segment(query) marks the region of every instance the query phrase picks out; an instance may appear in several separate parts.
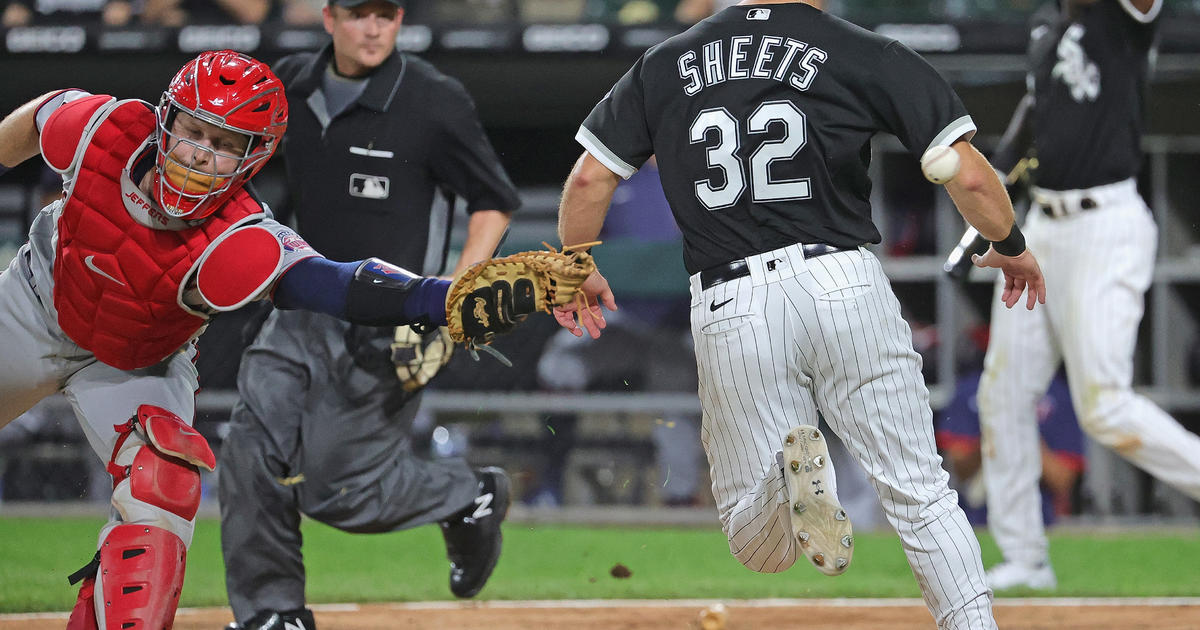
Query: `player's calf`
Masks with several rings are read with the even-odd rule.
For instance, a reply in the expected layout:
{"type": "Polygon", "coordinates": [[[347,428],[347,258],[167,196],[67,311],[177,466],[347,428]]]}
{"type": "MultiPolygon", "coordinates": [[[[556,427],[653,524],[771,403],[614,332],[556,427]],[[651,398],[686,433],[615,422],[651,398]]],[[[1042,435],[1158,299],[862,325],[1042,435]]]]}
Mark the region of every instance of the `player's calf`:
{"type": "Polygon", "coordinates": [[[825,575],[838,576],[847,569],[852,558],[853,548],[852,525],[836,495],[836,481],[826,442],[820,430],[810,425],[800,425],[786,435],[782,451],[782,467],[789,497],[788,509],[795,543],[814,566],[825,575]]]}

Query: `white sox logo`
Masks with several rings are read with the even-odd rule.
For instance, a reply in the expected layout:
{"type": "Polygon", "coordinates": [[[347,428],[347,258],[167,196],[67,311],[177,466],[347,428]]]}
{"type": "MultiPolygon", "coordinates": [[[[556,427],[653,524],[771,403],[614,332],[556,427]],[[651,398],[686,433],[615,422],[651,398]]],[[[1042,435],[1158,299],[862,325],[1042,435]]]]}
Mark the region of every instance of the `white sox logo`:
{"type": "Polygon", "coordinates": [[[476,507],[471,518],[478,519],[494,513],[490,506],[493,500],[493,493],[487,493],[475,498],[476,507]]]}
{"type": "Polygon", "coordinates": [[[289,621],[284,621],[283,626],[283,630],[307,630],[302,621],[296,620],[295,624],[289,621]]]}
{"type": "Polygon", "coordinates": [[[1081,24],[1073,24],[1065,32],[1057,47],[1058,62],[1052,70],[1051,77],[1062,81],[1069,88],[1072,98],[1078,102],[1086,100],[1095,101],[1100,92],[1100,75],[1097,65],[1089,60],[1081,43],[1085,30],[1081,24]]]}

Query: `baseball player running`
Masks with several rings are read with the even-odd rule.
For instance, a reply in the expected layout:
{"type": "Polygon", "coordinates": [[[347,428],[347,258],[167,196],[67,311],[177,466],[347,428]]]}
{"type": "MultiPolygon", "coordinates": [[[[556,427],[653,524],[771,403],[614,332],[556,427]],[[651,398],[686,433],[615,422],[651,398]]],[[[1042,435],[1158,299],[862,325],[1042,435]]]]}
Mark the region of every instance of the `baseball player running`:
{"type": "Polygon", "coordinates": [[[1163,0],[1063,0],[1058,9],[1034,15],[1029,47],[1030,91],[1014,119],[1014,143],[997,153],[997,168],[1008,171],[1033,145],[1038,163],[1026,227],[1030,247],[1044,264],[1046,284],[1056,298],[1051,306],[1031,314],[993,307],[990,343],[978,397],[983,432],[989,524],[1005,560],[988,573],[989,584],[997,589],[1019,586],[1047,589],[1057,586],[1041,516],[1038,476],[1041,469],[1035,408],[1061,362],[1065,362],[1073,403],[1082,428],[1093,439],[1194,498],[1200,500],[1200,439],[1147,399],[1131,391],[1134,347],[1156,253],[1157,231],[1152,215],[1137,191],[1136,177],[1142,162],[1140,144],[1148,61],[1163,0]]]}
{"type": "MultiPolygon", "coordinates": [[[[305,572],[301,550],[300,513],[349,532],[388,532],[439,522],[451,561],[450,589],[458,597],[472,597],[483,587],[500,555],[502,521],[509,503],[509,480],[499,468],[473,470],[463,459],[426,460],[413,454],[409,433],[424,381],[400,383],[390,357],[391,328],[356,326],[325,314],[275,310],[244,357],[237,382],[241,400],[235,407],[220,458],[221,535],[229,600],[237,622],[230,629],[264,630],[286,624],[315,630],[312,614],[305,606],[305,572]]],[[[292,203],[300,228],[325,255],[348,260],[377,255],[429,274],[439,273],[446,258],[453,205],[442,200],[441,188],[463,195],[471,218],[458,270],[490,256],[520,201],[483,130],[470,98],[460,84],[421,59],[394,50],[404,13],[401,0],[330,0],[324,19],[333,41],[321,51],[284,57],[274,67],[287,89],[292,121],[283,145],[292,203]]]]}
{"type": "MultiPolygon", "coordinates": [[[[963,162],[958,176],[946,185],[961,214],[994,244],[975,264],[1002,268],[1006,279],[1005,304],[1013,307],[1027,288],[1027,308],[1045,299],[1041,272],[1015,224],[1009,199],[988,162],[968,143],[976,127],[952,89],[923,59],[905,46],[819,11],[819,3],[766,0],[733,5],[646,52],[587,117],[575,138],[586,148],[567,180],[560,212],[560,236],[564,243],[585,242],[597,234],[619,177],[628,177],[652,154],[657,156],[664,189],[684,236],[684,263],[691,275],[691,321],[699,372],[703,445],[707,453],[720,518],[734,557],[755,572],[778,572],[792,566],[799,552],[827,575],[845,571],[854,546],[850,526],[838,502],[824,437],[815,427],[820,413],[867,472],[901,541],[933,617],[941,628],[995,629],[979,548],[936,452],[928,396],[909,329],[878,260],[862,245],[881,241],[870,216],[868,168],[871,138],[878,132],[894,133],[915,157],[935,146],[952,146],[963,162]]],[[[582,287],[592,301],[586,310],[556,309],[560,324],[578,334],[602,335],[601,305],[617,308],[606,280],[597,271],[582,287]]]]}
{"type": "Polygon", "coordinates": [[[274,152],[287,126],[288,110],[281,83],[266,65],[237,52],[204,52],[179,70],[157,105],[71,90],[49,93],[28,102],[0,121],[0,172],[38,154],[64,178],[64,196],[43,209],[30,229],[29,239],[0,278],[0,427],[55,391],[66,394],[90,444],[113,476],[112,513],[100,533],[96,557],[71,578],[82,583],[69,630],[172,627],[200,496],[200,468],[212,470],[216,460],[205,439],[191,428],[197,385],[193,342],[212,316],[267,297],[279,308],[312,310],[360,323],[446,325],[448,281],[420,277],[376,258],[338,264],[319,255],[293,231],[271,219],[269,212],[244,186],[274,152]]]}

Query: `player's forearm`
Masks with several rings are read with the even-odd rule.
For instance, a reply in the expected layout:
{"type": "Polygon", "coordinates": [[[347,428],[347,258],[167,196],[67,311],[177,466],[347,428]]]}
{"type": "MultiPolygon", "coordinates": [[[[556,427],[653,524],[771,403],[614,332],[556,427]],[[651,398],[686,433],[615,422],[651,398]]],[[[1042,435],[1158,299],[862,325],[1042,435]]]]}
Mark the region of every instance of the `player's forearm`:
{"type": "Polygon", "coordinates": [[[585,151],[576,163],[566,182],[560,206],[558,232],[563,245],[568,246],[594,241],[599,234],[607,211],[619,181],[619,177],[585,151]]]}
{"type": "Polygon", "coordinates": [[[36,110],[49,97],[57,92],[53,92],[41,96],[17,108],[0,122],[0,169],[7,170],[40,153],[39,136],[36,121],[36,110]]]}
{"type": "Polygon", "coordinates": [[[945,186],[961,215],[989,241],[1000,241],[1007,237],[1016,221],[1010,199],[992,167],[984,157],[968,142],[961,141],[955,145],[963,162],[957,176],[945,186]]]}
{"type": "Polygon", "coordinates": [[[467,231],[467,237],[463,246],[463,250],[455,269],[456,274],[472,264],[488,259],[493,255],[510,222],[511,213],[495,210],[479,210],[470,214],[467,231]]]}

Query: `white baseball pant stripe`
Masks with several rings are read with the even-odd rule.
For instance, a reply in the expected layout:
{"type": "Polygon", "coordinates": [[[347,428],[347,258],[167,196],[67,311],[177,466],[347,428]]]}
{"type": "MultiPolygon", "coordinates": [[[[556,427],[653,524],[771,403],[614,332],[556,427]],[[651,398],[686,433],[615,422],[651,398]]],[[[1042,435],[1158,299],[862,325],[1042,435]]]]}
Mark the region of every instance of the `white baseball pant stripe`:
{"type": "MultiPolygon", "coordinates": [[[[118,435],[113,427],[127,421],[141,404],[157,405],[173,412],[190,424],[194,415],[194,393],[197,388],[197,376],[192,360],[194,349],[174,355],[165,363],[139,370],[123,371],[97,361],[92,355],[69,340],[42,306],[29,283],[22,250],[7,270],[0,274],[0,338],[3,348],[0,364],[0,428],[41,399],[61,390],[69,401],[91,447],[104,463],[110,460],[118,435]]],[[[190,545],[194,524],[160,508],[143,503],[129,496],[127,480],[116,491],[109,523],[102,529],[99,539],[103,540],[111,528],[123,522],[155,525],[168,529],[190,545]]],[[[118,462],[126,465],[143,441],[135,433],[124,443],[118,462]]]]}
{"type": "Polygon", "coordinates": [[[1160,479],[1200,501],[1200,439],[1149,400],[1132,391],[1133,357],[1147,288],[1151,282],[1157,242],[1157,228],[1132,179],[1102,188],[1097,207],[1060,218],[1048,218],[1039,211],[1030,211],[1024,229],[1029,249],[1038,257],[1047,285],[1047,304],[1032,311],[1004,308],[998,298],[1003,285],[998,280],[992,312],[991,339],[978,395],[983,441],[983,469],[988,496],[988,524],[1007,561],[1036,565],[1048,558],[1038,485],[1041,463],[1035,404],[1045,392],[1059,364],[1065,362],[1072,401],[1082,429],[1093,439],[1160,479]]]}
{"type": "Polygon", "coordinates": [[[698,274],[691,277],[691,309],[703,413],[702,440],[710,464],[714,495],[732,553],[751,570],[773,572],[789,568],[796,559],[782,470],[776,459],[785,434],[797,424],[817,424],[819,411],[870,477],[890,522],[896,529],[929,608],[941,629],[992,629],[991,592],[985,584],[977,540],[959,506],[935,448],[927,390],[920,373],[921,359],[912,347],[911,332],[877,259],[864,249],[804,259],[801,246],[795,245],[747,258],[751,275],[703,289],[698,274]]]}

